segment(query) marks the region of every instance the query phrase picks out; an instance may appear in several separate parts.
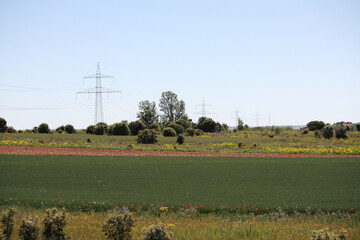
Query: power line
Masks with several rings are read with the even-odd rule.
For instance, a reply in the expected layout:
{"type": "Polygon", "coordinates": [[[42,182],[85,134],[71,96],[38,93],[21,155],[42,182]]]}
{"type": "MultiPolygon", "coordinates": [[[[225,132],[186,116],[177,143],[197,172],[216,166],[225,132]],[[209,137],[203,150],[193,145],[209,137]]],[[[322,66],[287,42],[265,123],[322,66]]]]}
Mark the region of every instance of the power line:
{"type": "Polygon", "coordinates": [[[102,74],[101,75],[99,61],[97,65],[97,73],[83,78],[84,80],[90,78],[95,78],[96,80],[96,84],[95,88],[92,88],[77,92],[76,94],[91,94],[95,93],[96,95],[95,107],[94,120],[95,125],[99,122],[104,122],[103,107],[102,97],[102,93],[121,93],[121,91],[111,89],[103,88],[101,85],[101,79],[104,78],[112,78],[114,82],[114,77],[108,75],[102,74]]]}

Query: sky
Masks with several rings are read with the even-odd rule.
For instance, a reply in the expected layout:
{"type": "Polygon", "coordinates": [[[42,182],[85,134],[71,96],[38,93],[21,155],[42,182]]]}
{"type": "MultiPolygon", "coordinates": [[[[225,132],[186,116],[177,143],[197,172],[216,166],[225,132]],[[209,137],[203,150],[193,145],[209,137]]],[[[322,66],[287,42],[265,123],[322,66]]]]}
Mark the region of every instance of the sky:
{"type": "Polygon", "coordinates": [[[78,130],[94,123],[95,95],[75,93],[95,86],[95,80],[83,78],[95,73],[98,61],[103,74],[114,76],[114,80],[102,78],[102,86],[122,92],[115,94],[103,94],[104,121],[109,124],[126,120],[135,121],[139,102],[144,100],[155,101],[158,106],[162,92],[171,91],[177,94],[179,100],[185,100],[187,114],[196,122],[201,115],[203,100],[206,104],[206,116],[234,127],[237,113],[249,126],[282,125],[304,125],[311,120],[321,120],[327,123],[342,121],[360,122],[360,1],[343,0],[245,1],[238,0],[210,1],[157,1],[112,1],[108,0],[88,1],[41,1],[37,0],[25,1],[0,1],[0,116],[16,129],[30,129],[44,122],[54,129],[61,125],[73,124],[78,130]]]}

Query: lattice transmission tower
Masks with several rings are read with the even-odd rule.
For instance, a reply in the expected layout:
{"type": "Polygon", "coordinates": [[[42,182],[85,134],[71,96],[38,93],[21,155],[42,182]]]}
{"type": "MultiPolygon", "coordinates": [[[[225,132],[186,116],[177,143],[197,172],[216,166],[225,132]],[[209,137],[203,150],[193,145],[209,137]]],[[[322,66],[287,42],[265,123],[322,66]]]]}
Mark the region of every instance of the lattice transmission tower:
{"type": "Polygon", "coordinates": [[[206,110],[206,106],[210,106],[212,105],[205,104],[205,100],[204,97],[201,105],[197,105],[195,106],[200,106],[202,107],[202,111],[201,112],[197,112],[194,114],[201,114],[201,116],[206,118],[207,116],[207,114],[214,114],[211,112],[207,112],[206,110]]]}
{"type": "Polygon", "coordinates": [[[104,122],[103,106],[102,97],[102,93],[121,93],[121,91],[101,87],[101,79],[104,78],[112,78],[114,82],[114,77],[108,75],[102,74],[101,75],[99,62],[98,61],[96,74],[91,75],[83,78],[85,80],[91,78],[89,79],[95,78],[96,80],[96,84],[95,88],[92,88],[77,92],[76,94],[96,94],[95,107],[94,120],[94,122],[95,126],[98,122],[104,122]]]}

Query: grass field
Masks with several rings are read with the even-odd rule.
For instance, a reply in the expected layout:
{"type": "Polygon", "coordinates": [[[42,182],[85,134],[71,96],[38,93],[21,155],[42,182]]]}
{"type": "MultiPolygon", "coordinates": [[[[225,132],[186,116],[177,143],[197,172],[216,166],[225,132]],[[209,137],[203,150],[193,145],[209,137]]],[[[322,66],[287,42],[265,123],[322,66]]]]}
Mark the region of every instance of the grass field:
{"type": "Polygon", "coordinates": [[[360,159],[342,158],[232,158],[208,157],[138,157],[72,156],[40,156],[0,155],[0,197],[4,199],[15,198],[22,200],[36,200],[41,198],[47,200],[61,199],[67,201],[115,201],[123,204],[128,201],[138,203],[157,203],[167,205],[176,205],[192,203],[215,206],[224,205],[245,204],[259,206],[305,207],[310,206],[314,208],[351,208],[360,209],[360,159]]]}

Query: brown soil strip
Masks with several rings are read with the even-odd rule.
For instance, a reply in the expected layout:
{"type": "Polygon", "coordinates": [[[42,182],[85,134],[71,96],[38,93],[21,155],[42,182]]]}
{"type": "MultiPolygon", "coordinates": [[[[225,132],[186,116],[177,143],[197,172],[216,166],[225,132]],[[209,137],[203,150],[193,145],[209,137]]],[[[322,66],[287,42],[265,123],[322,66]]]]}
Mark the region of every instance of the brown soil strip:
{"type": "Polygon", "coordinates": [[[187,152],[165,151],[131,150],[123,150],[101,149],[68,148],[35,147],[21,146],[16,146],[0,145],[0,154],[13,155],[76,155],[99,156],[187,156],[210,157],[320,157],[324,158],[341,157],[345,157],[360,158],[360,155],[327,155],[305,154],[271,154],[249,153],[224,153],[202,152],[187,152]]]}

